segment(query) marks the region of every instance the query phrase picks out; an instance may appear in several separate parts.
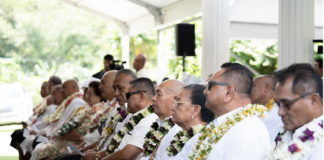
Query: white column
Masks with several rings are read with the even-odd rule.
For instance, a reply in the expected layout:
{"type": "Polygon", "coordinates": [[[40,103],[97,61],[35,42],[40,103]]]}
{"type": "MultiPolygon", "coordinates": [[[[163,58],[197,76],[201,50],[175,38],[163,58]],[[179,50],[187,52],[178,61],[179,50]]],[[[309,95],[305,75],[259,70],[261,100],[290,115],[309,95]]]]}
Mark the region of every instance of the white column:
{"type": "Polygon", "coordinates": [[[208,75],[213,73],[220,68],[221,64],[226,63],[224,62],[229,62],[229,30],[230,32],[229,23],[229,0],[202,0],[202,14],[203,26],[202,49],[202,66],[201,79],[205,79],[208,75]]]}
{"type": "Polygon", "coordinates": [[[129,39],[129,35],[127,34],[123,34],[123,36],[121,40],[122,44],[122,61],[126,61],[128,63],[124,64],[124,68],[129,68],[129,61],[130,63],[129,56],[129,44],[130,46],[129,41],[130,41],[129,39]]]}
{"type": "Polygon", "coordinates": [[[164,77],[164,67],[167,67],[167,63],[165,61],[164,63],[163,48],[163,35],[164,31],[157,30],[157,69],[158,75],[157,84],[160,84],[162,81],[164,77]]]}
{"type": "Polygon", "coordinates": [[[314,63],[314,46],[312,41],[314,37],[314,0],[279,0],[279,46],[278,50],[279,54],[278,59],[278,69],[286,67],[293,63],[304,62],[312,64],[314,63]]]}

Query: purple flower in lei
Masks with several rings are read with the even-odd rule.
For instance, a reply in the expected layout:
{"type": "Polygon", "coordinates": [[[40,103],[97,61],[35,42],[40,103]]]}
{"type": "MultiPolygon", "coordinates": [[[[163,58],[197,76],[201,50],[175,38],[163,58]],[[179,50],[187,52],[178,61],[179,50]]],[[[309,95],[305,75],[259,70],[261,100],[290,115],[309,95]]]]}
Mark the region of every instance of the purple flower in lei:
{"type": "Polygon", "coordinates": [[[314,132],[309,130],[308,128],[302,133],[306,134],[304,136],[300,136],[298,137],[301,141],[305,142],[307,140],[313,141],[314,137],[313,136],[314,132]]]}
{"type": "Polygon", "coordinates": [[[123,118],[124,119],[125,119],[127,115],[126,112],[127,111],[121,110],[123,111],[119,111],[119,113],[123,118]]]}
{"type": "Polygon", "coordinates": [[[321,120],[321,121],[322,122],[317,124],[323,129],[323,120],[321,120]]]}
{"type": "Polygon", "coordinates": [[[288,147],[288,151],[292,153],[296,152],[300,151],[299,150],[296,144],[293,144],[288,147]]]}

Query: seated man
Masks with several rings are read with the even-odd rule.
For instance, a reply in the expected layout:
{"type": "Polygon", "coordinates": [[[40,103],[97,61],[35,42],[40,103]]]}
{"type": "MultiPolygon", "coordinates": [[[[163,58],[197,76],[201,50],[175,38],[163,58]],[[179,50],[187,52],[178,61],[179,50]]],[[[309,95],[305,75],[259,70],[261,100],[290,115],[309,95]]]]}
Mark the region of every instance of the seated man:
{"type": "Polygon", "coordinates": [[[279,133],[269,152],[264,159],[278,160],[291,159],[314,160],[323,159],[323,83],[319,75],[310,64],[300,63],[298,64],[294,64],[275,73],[275,77],[278,81],[275,92],[274,98],[279,107],[279,111],[278,113],[281,117],[284,124],[284,133],[279,133]]]}
{"type": "Polygon", "coordinates": [[[196,159],[201,158],[209,160],[234,160],[238,159],[251,160],[258,160],[262,159],[267,149],[270,148],[269,134],[261,118],[265,116],[267,111],[265,107],[260,105],[251,105],[252,75],[246,67],[240,64],[234,63],[224,63],[219,70],[214,73],[211,79],[208,83],[208,88],[203,92],[207,95],[206,105],[217,117],[214,121],[207,125],[205,130],[200,133],[199,138],[194,144],[190,153],[187,159],[196,159]]]}
{"type": "Polygon", "coordinates": [[[59,144],[64,143],[62,139],[58,138],[55,134],[66,122],[68,122],[73,115],[74,111],[79,107],[85,104],[85,102],[81,99],[82,95],[79,91],[79,89],[77,83],[74,79],[70,79],[70,80],[65,81],[62,86],[63,90],[62,91],[63,96],[65,99],[61,104],[56,110],[54,114],[52,114],[49,118],[51,122],[56,123],[50,130],[51,131],[47,133],[46,137],[51,137],[50,141],[52,142],[50,143],[47,142],[38,144],[34,150],[33,149],[31,160],[37,159],[41,159],[46,158],[53,156],[58,153],[55,151],[48,149],[49,148],[51,144],[59,144]]]}
{"type": "Polygon", "coordinates": [[[169,157],[166,149],[170,144],[174,137],[182,128],[175,124],[171,120],[173,103],[178,94],[182,89],[184,85],[181,81],[175,80],[166,80],[160,84],[156,90],[156,95],[152,98],[153,104],[152,106],[155,114],[157,114],[159,118],[152,124],[150,129],[148,133],[146,134],[145,139],[143,154],[142,160],[155,159],[160,160],[164,160],[169,157]],[[161,129],[164,132],[160,132],[161,129]],[[156,143],[151,143],[154,141],[156,143]]]}
{"type": "Polygon", "coordinates": [[[270,142],[272,143],[277,135],[278,132],[280,132],[283,125],[281,118],[278,114],[279,107],[278,107],[276,103],[274,103],[274,92],[277,81],[275,80],[273,76],[269,75],[264,75],[256,78],[255,79],[253,83],[253,88],[251,94],[252,105],[253,104],[258,104],[265,105],[265,106],[268,110],[268,116],[267,114],[263,120],[263,121],[268,130],[270,138],[270,142]]]}
{"type": "MultiPolygon", "coordinates": [[[[48,105],[45,112],[40,116],[39,115],[37,122],[32,126],[36,126],[35,128],[40,128],[37,130],[37,134],[35,131],[31,131],[30,134],[20,145],[24,153],[24,154],[28,153],[28,158],[32,150],[38,143],[47,141],[48,139],[43,136],[45,136],[47,132],[49,132],[50,125],[45,122],[46,121],[45,119],[52,115],[55,111],[55,107],[60,104],[63,100],[62,96],[61,95],[61,89],[62,89],[61,85],[57,85],[53,87],[52,86],[51,95],[52,96],[47,99],[47,105],[48,105]],[[42,127],[36,127],[41,125],[45,125],[42,127]],[[54,102],[54,96],[56,96],[55,100],[54,102]],[[43,137],[41,138],[37,139],[39,138],[37,137],[43,137]]],[[[31,125],[30,127],[33,128],[31,125]]]]}
{"type": "MultiPolygon", "coordinates": [[[[110,71],[106,73],[101,81],[100,89],[105,96],[109,98],[116,97],[113,101],[117,101],[118,103],[111,113],[107,117],[105,126],[102,132],[99,140],[94,143],[84,147],[81,147],[85,155],[85,158],[90,159],[95,159],[97,151],[102,151],[103,157],[105,154],[105,148],[110,142],[113,137],[124,125],[128,121],[124,120],[131,117],[131,113],[127,116],[126,110],[127,108],[126,97],[126,93],[129,86],[129,82],[136,78],[134,72],[128,69],[122,69],[117,72],[115,71],[110,71]]],[[[55,159],[81,159],[81,156],[77,154],[73,154],[69,155],[62,155],[55,159]]],[[[98,129],[94,132],[99,132],[100,126],[98,129]]]]}
{"type": "MultiPolygon", "coordinates": [[[[47,99],[49,95],[50,91],[47,87],[49,83],[57,85],[62,84],[61,80],[59,77],[55,76],[51,76],[48,82],[43,82],[41,88],[41,92],[40,92],[43,99],[33,110],[34,112],[33,116],[27,121],[27,125],[29,126],[34,125],[34,126],[37,130],[41,130],[44,126],[42,122],[45,117],[45,112],[47,114],[46,115],[51,114],[53,113],[54,109],[53,107],[48,107],[47,103],[47,99]]],[[[24,156],[26,152],[25,148],[24,151],[21,149],[20,144],[24,141],[25,137],[23,135],[24,130],[17,130],[10,136],[12,137],[12,141],[10,145],[18,150],[20,158],[23,159],[27,157],[24,157],[24,156]]],[[[32,133],[30,134],[35,134],[35,132],[33,128],[25,126],[32,133]]]]}
{"type": "Polygon", "coordinates": [[[126,95],[128,106],[128,111],[134,115],[132,117],[125,125],[114,137],[110,142],[106,150],[107,156],[102,159],[105,160],[112,160],[135,159],[137,160],[142,152],[143,148],[145,134],[147,133],[150,128],[150,126],[158,117],[153,111],[151,98],[153,97],[155,93],[153,84],[151,80],[147,78],[139,78],[129,82],[130,86],[126,95]],[[120,135],[121,132],[125,135],[120,135]]]}

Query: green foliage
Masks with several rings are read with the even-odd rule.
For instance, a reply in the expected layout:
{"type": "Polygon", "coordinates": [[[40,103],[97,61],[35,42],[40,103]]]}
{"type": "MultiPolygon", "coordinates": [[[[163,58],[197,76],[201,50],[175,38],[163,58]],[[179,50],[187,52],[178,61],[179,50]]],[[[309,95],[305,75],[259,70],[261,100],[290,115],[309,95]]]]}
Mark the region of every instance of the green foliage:
{"type": "MultiPolygon", "coordinates": [[[[277,69],[278,47],[277,41],[271,40],[231,40],[230,43],[230,51],[240,57],[244,62],[248,64],[257,71],[261,74],[268,74],[272,75],[273,71],[277,69]]],[[[230,58],[230,62],[236,62],[240,63],[240,62],[231,56],[230,58]]]]}

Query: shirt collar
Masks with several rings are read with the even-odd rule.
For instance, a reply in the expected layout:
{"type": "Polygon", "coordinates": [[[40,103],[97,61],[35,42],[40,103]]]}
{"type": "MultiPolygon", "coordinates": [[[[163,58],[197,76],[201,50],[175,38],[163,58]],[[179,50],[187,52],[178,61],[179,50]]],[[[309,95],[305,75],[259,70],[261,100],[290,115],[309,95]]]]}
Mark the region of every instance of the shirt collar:
{"type": "Polygon", "coordinates": [[[226,119],[226,118],[230,116],[238,110],[241,109],[243,109],[243,107],[241,107],[236,109],[235,109],[223,115],[218,117],[213,121],[215,125],[216,126],[225,121],[226,119]]]}
{"type": "Polygon", "coordinates": [[[157,120],[158,125],[161,126],[162,126],[163,122],[167,119],[171,118],[173,116],[171,116],[167,118],[163,120],[162,121],[159,117],[157,120]]]}
{"type": "MultiPolygon", "coordinates": [[[[138,114],[143,112],[147,107],[146,107],[141,110],[133,114],[134,116],[138,115],[138,114]]],[[[149,106],[148,105],[148,107],[149,107],[149,106]]]]}

